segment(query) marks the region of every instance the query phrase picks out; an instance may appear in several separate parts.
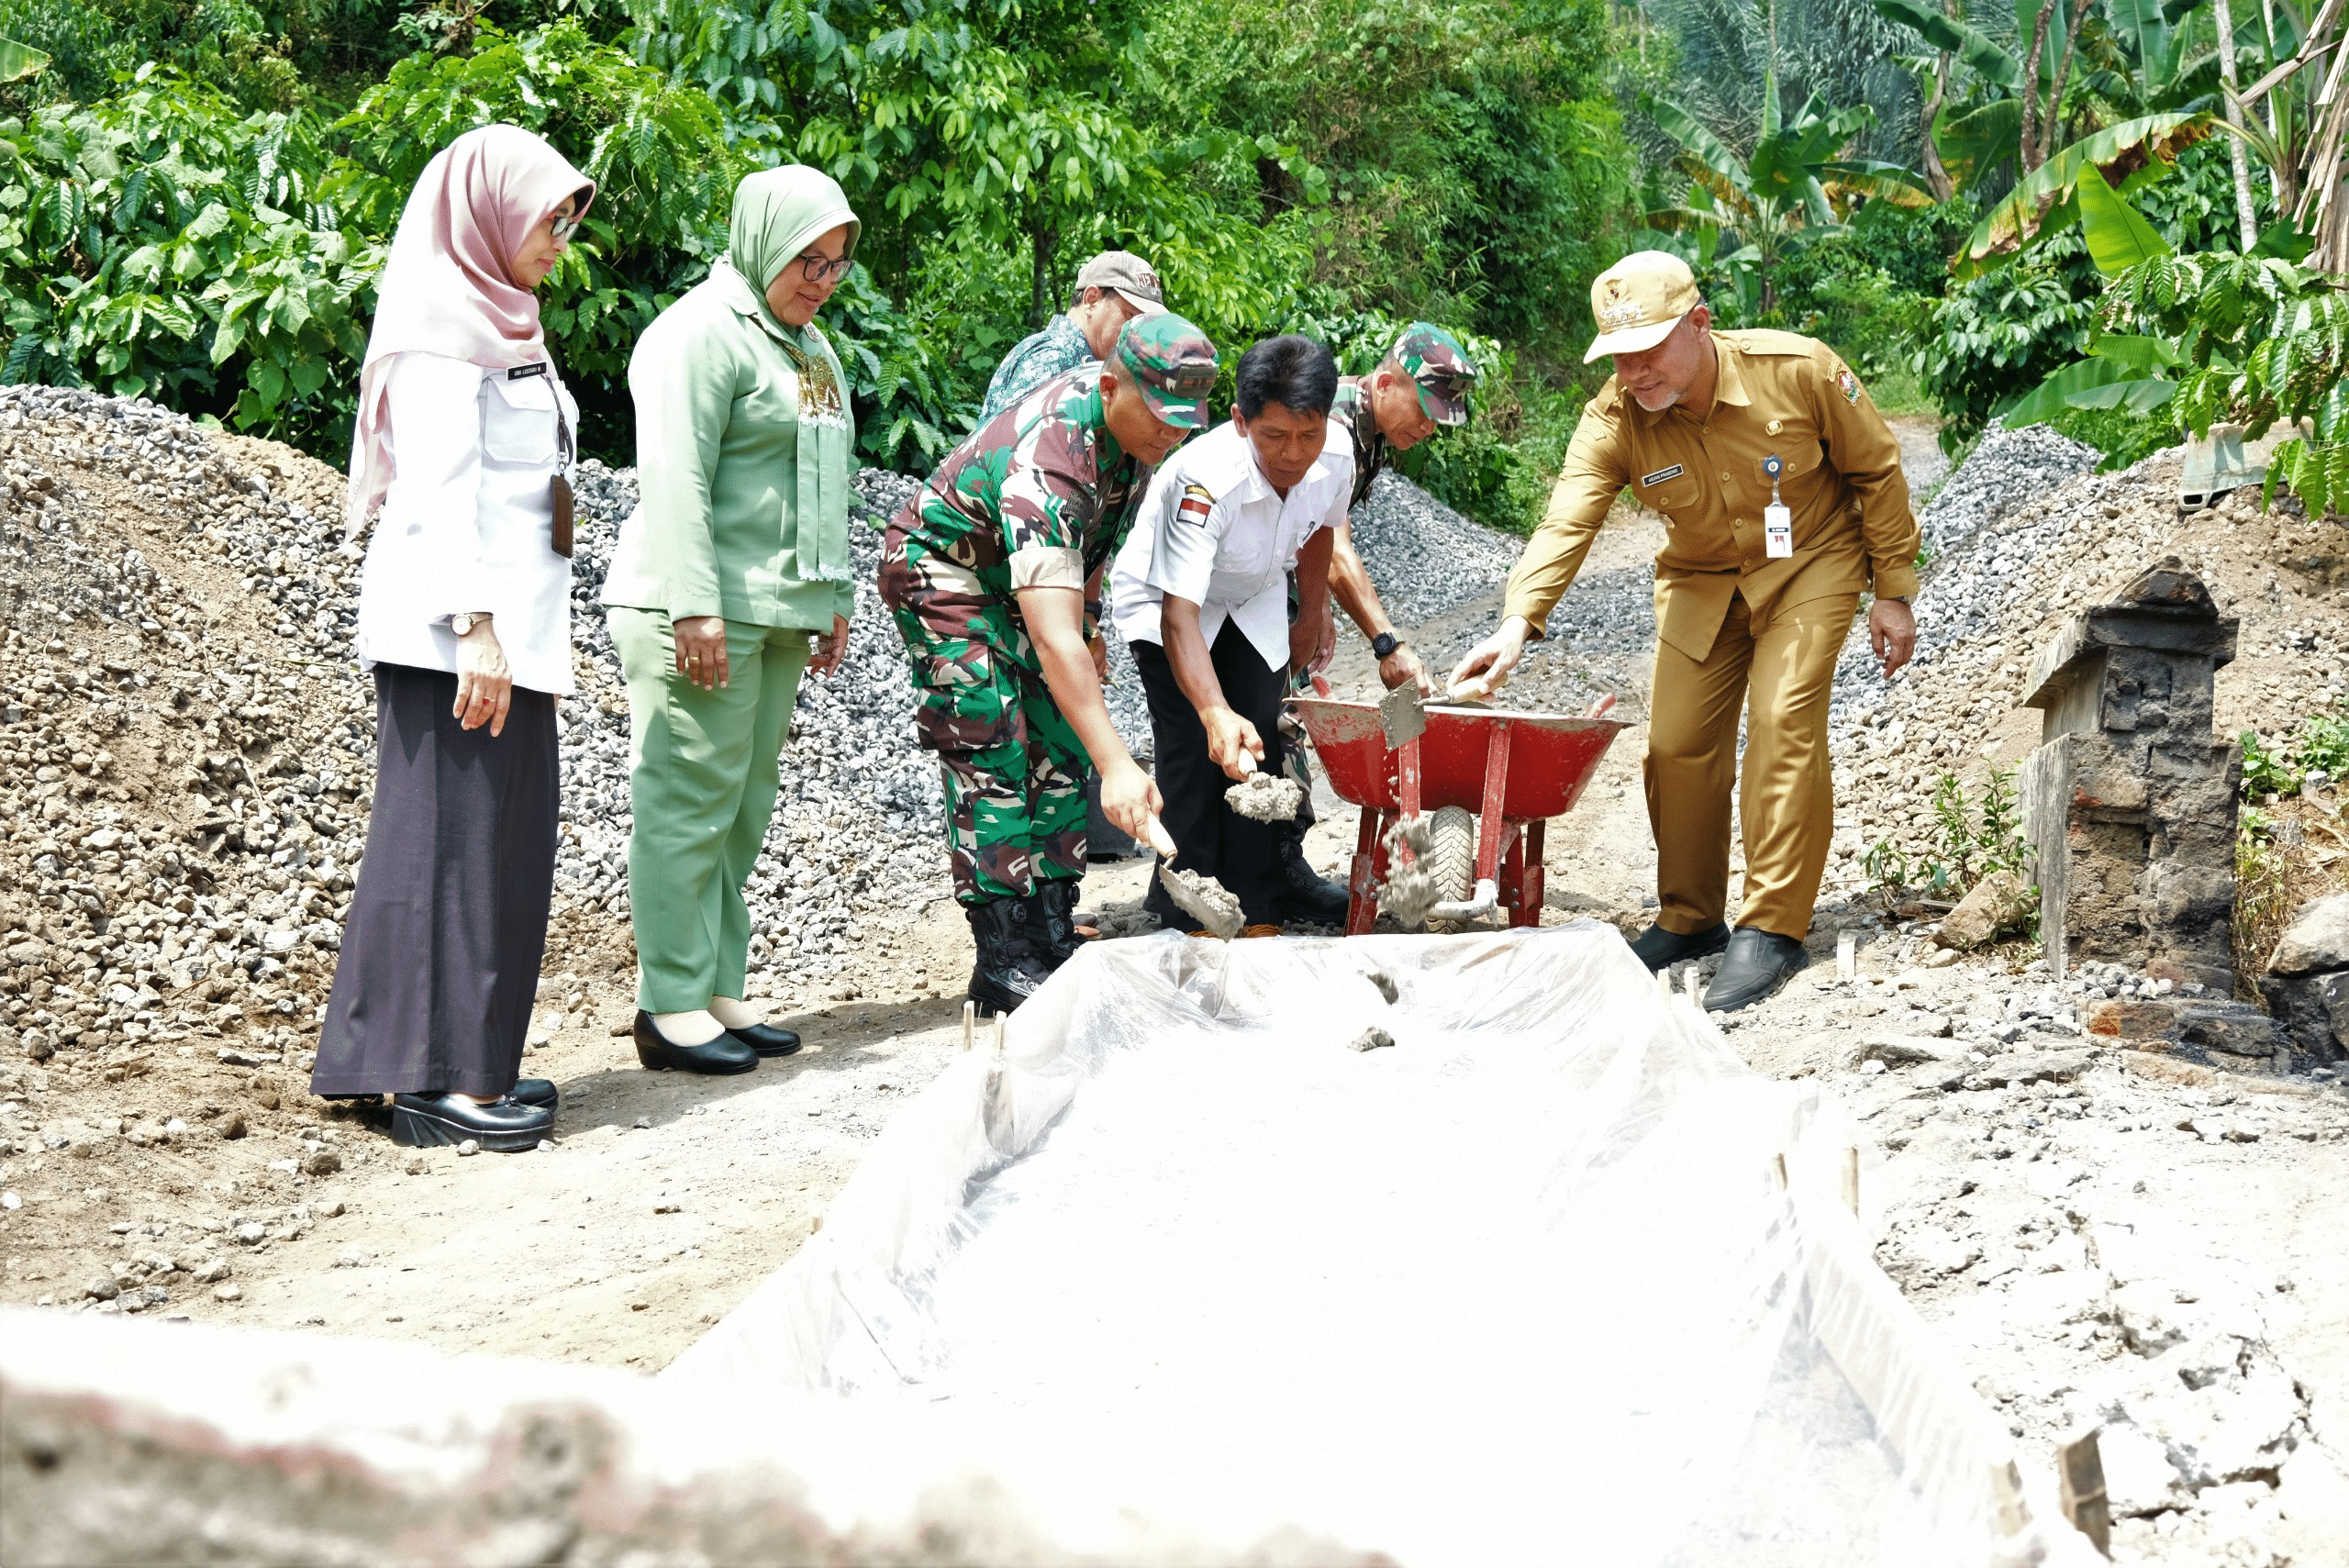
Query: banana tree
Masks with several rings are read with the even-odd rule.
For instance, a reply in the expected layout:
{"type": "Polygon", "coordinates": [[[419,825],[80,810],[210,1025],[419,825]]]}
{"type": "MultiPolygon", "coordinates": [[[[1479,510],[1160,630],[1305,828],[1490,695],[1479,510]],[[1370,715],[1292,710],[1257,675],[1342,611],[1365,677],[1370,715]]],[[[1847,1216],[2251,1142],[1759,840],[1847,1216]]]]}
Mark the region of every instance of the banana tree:
{"type": "Polygon", "coordinates": [[[1642,95],[1642,110],[1681,146],[1674,166],[1689,180],[1684,195],[1654,203],[1646,217],[1653,227],[1696,232],[1702,255],[1709,261],[1725,238],[1737,245],[1726,259],[1734,272],[1752,279],[1758,291],[1757,307],[1766,312],[1776,305],[1776,270],[1795,250],[1817,234],[1839,229],[1856,204],[1872,199],[1904,206],[1927,206],[1933,198],[1914,174],[1892,163],[1842,157],[1851,141],[1875,123],[1874,110],[1865,106],[1831,109],[1814,93],[1790,118],[1782,115],[1775,72],[1765,75],[1759,132],[1750,154],[1742,158],[1677,105],[1642,95]]]}
{"type": "Polygon", "coordinates": [[[44,52],[9,38],[0,35],[0,86],[29,78],[37,74],[50,63],[50,56],[44,52]]]}

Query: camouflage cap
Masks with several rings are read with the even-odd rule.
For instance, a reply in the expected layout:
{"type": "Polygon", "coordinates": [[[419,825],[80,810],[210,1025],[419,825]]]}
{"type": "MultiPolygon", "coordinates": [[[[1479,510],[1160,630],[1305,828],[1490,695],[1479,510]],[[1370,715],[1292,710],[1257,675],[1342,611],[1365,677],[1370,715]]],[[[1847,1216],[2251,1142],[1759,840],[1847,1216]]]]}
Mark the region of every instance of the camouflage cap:
{"type": "Polygon", "coordinates": [[[1206,398],[1217,381],[1218,364],[1216,347],[1200,328],[1172,312],[1158,311],[1132,318],[1122,328],[1113,352],[1119,364],[1143,393],[1147,405],[1160,420],[1176,428],[1196,429],[1207,422],[1206,398]]]}
{"type": "Polygon", "coordinates": [[[1479,373],[1462,343],[1445,329],[1426,322],[1414,322],[1399,337],[1388,358],[1402,366],[1418,383],[1421,405],[1428,417],[1442,427],[1459,427],[1469,417],[1468,396],[1479,373]]]}

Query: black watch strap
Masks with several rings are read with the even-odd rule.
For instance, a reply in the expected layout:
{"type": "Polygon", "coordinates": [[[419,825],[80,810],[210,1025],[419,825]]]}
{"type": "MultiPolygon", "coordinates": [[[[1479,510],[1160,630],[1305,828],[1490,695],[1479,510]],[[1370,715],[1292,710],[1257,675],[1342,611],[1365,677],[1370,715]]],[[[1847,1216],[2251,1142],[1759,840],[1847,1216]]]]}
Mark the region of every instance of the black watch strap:
{"type": "Polygon", "coordinates": [[[1390,631],[1379,633],[1371,639],[1371,647],[1375,656],[1382,661],[1405,645],[1405,640],[1390,631]]]}

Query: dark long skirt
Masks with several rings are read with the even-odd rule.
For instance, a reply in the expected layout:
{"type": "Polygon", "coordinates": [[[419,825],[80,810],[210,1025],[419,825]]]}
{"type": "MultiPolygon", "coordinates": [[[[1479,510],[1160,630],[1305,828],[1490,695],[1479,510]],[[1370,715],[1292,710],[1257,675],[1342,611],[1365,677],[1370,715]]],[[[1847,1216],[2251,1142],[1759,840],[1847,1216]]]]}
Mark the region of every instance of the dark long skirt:
{"type": "Polygon", "coordinates": [[[451,715],[457,678],[450,673],[381,663],[374,670],[378,701],[378,773],[366,850],[343,940],[311,1085],[317,1095],[457,1092],[484,1096],[507,1094],[517,1081],[545,945],[557,845],[560,782],[555,697],[517,687],[503,735],[493,740],[487,725],[467,732],[451,715]]]}

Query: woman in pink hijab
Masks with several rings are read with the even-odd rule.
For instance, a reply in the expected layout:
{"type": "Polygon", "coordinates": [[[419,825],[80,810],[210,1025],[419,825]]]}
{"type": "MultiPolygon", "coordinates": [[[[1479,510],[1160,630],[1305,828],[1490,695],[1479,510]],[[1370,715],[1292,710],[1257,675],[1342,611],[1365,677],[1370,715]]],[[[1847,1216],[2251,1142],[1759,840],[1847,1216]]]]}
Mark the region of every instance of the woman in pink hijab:
{"type": "Polygon", "coordinates": [[[368,840],[313,1073],[313,1092],[336,1098],[391,1094],[395,1142],[534,1148],[552,1125],[554,1086],[518,1076],[545,942],[557,840],[560,783],[555,702],[572,692],[570,628],[571,468],[578,413],[549,354],[533,291],[559,261],[594,196],[595,184],[535,134],[503,124],[465,133],[430,161],[406,204],[379,288],[378,309],[362,374],[346,524],[354,539],[373,521],[362,577],[355,651],[376,679],[379,767],[368,840]]]}

